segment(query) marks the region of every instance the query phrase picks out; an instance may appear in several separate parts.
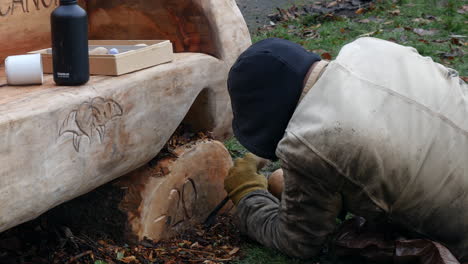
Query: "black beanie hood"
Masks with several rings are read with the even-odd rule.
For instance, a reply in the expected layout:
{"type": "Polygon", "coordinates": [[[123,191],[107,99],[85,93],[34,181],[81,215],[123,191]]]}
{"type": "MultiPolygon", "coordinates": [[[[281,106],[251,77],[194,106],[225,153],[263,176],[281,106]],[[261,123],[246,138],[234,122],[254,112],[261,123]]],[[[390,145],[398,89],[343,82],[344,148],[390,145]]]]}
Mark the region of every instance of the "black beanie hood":
{"type": "Polygon", "coordinates": [[[271,38],[259,42],[253,45],[241,54],[230,70],[228,78],[228,90],[230,95],[234,117],[232,125],[235,136],[244,147],[254,154],[260,157],[275,160],[277,159],[275,152],[279,142],[284,135],[287,126],[294,112],[302,92],[304,79],[313,63],[320,61],[320,57],[316,54],[307,51],[299,45],[283,39],[271,38]]]}

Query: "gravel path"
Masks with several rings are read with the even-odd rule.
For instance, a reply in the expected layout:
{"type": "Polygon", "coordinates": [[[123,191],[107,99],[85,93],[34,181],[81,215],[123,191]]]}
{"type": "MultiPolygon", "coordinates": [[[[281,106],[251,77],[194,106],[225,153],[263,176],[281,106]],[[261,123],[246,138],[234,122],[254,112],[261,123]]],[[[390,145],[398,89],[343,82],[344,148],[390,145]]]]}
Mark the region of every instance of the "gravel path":
{"type": "Polygon", "coordinates": [[[282,8],[296,4],[312,3],[317,0],[237,0],[237,3],[251,31],[255,31],[259,27],[269,23],[268,15],[275,12],[276,7],[282,8]]]}

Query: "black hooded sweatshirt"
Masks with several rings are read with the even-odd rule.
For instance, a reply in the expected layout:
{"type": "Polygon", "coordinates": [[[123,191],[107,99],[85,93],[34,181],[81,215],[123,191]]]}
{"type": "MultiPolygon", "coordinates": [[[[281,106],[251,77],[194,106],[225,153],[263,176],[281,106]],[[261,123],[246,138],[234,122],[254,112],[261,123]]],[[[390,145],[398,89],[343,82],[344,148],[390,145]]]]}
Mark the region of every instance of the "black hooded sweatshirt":
{"type": "Polygon", "coordinates": [[[241,54],[231,69],[228,78],[228,88],[231,100],[234,117],[232,125],[235,136],[244,147],[257,156],[273,160],[277,159],[275,152],[277,146],[282,137],[298,103],[303,87],[304,80],[311,66],[321,58],[316,54],[306,51],[302,46],[286,40],[274,38],[270,38],[259,42],[253,45],[241,54]]]}

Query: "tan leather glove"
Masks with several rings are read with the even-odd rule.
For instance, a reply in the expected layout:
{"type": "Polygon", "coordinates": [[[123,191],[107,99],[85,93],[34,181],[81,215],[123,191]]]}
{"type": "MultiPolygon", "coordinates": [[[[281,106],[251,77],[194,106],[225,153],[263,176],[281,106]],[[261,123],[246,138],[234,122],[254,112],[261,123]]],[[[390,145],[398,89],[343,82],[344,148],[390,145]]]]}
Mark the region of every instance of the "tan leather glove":
{"type": "Polygon", "coordinates": [[[228,175],[225,179],[224,182],[225,189],[231,199],[236,206],[241,199],[249,193],[256,190],[267,190],[268,182],[266,178],[262,175],[257,173],[259,167],[265,164],[266,160],[259,158],[251,153],[247,153],[244,158],[240,158],[235,160],[234,165],[229,171],[228,175]]]}

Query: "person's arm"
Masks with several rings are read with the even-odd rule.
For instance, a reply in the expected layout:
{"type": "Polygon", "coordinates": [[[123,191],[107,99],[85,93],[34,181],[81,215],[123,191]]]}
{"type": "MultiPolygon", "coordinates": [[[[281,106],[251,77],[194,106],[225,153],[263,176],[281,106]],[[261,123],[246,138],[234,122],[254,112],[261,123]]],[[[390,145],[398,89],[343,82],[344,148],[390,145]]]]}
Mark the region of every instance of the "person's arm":
{"type": "Polygon", "coordinates": [[[299,171],[297,164],[281,164],[284,171],[285,188],[280,201],[265,190],[256,190],[249,193],[241,199],[237,207],[237,213],[241,223],[241,231],[260,243],[268,247],[274,248],[288,255],[304,259],[313,257],[317,255],[330,234],[335,230],[336,218],[342,209],[342,198],[337,189],[338,183],[328,184],[329,180],[336,177],[336,172],[318,157],[309,159],[308,167],[314,168],[313,175],[307,175],[305,171],[299,171]]]}

